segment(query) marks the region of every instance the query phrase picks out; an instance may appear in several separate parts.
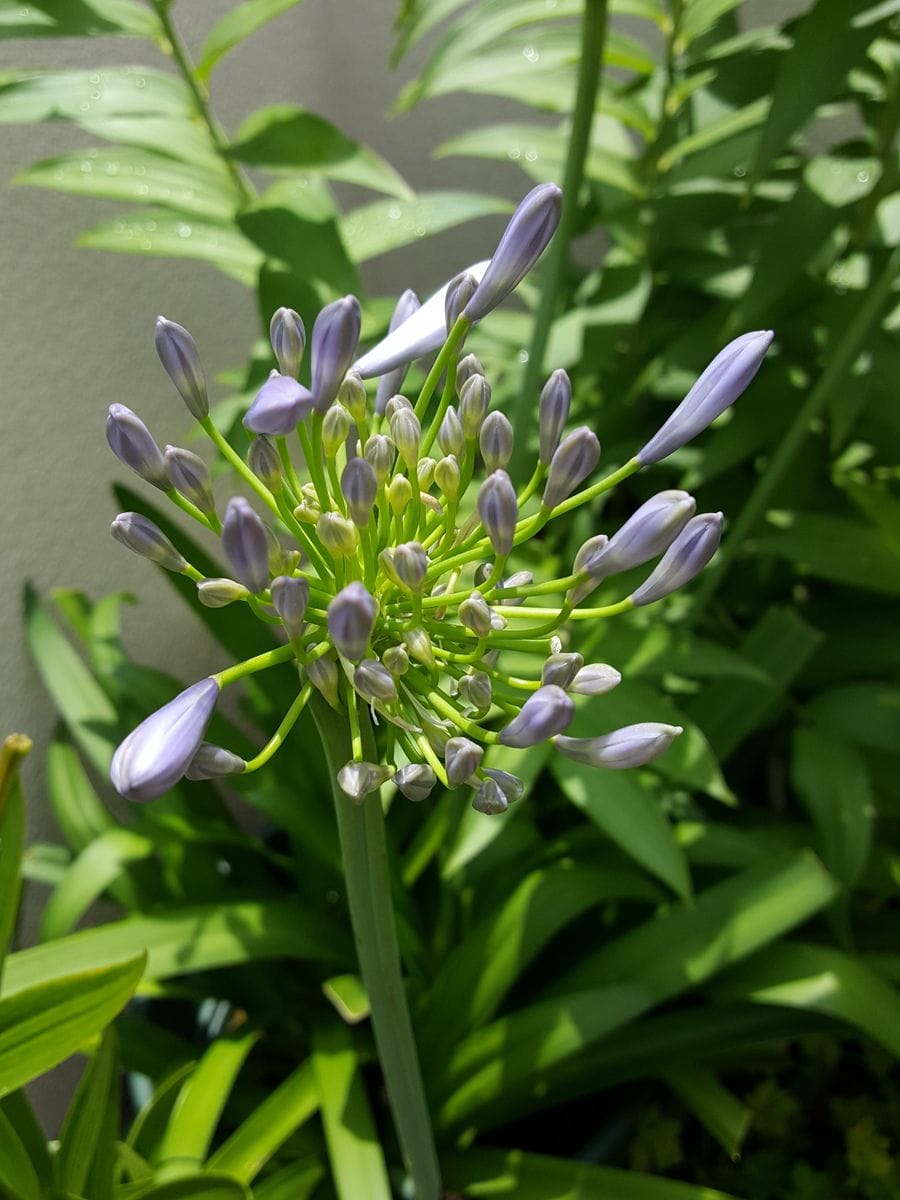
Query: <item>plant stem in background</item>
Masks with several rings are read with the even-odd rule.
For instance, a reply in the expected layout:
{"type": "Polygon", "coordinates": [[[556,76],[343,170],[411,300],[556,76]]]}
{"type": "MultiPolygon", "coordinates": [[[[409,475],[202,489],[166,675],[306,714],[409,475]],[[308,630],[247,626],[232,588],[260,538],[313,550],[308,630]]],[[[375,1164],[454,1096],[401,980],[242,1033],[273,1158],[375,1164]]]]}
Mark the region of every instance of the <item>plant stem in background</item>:
{"type": "MultiPolygon", "coordinates": [[[[311,707],[326,756],[332,784],[350,914],[363,982],[369,1000],[375,1041],[400,1142],[414,1182],[416,1200],[440,1200],[441,1182],[433,1135],[403,981],[393,906],[383,811],[379,792],[366,797],[362,804],[353,803],[336,782],[337,773],[353,756],[349,726],[345,714],[335,712],[318,696],[312,696],[311,707]]],[[[364,711],[360,714],[364,754],[376,762],[370,723],[364,711]]]]}
{"type": "Polygon", "coordinates": [[[879,316],[900,269],[900,250],[894,249],[881,274],[870,288],[841,340],[835,345],[819,379],[776,449],[743,508],[731,527],[714,564],[696,591],[693,612],[695,617],[724,581],[731,566],[758,522],[771,498],[786,475],[808,435],[810,422],[821,413],[835,388],[840,385],[865,343],[866,338],[879,316]]]}
{"type": "Polygon", "coordinates": [[[562,187],[563,205],[560,224],[545,257],[540,299],[534,320],[533,334],[520,392],[514,403],[510,417],[514,427],[518,432],[513,455],[508,470],[514,480],[521,481],[524,462],[528,452],[528,435],[533,427],[539,386],[551,323],[555,315],[578,210],[578,200],[584,176],[584,165],[589,145],[606,36],[608,0],[585,0],[582,22],[579,73],[562,187]]]}

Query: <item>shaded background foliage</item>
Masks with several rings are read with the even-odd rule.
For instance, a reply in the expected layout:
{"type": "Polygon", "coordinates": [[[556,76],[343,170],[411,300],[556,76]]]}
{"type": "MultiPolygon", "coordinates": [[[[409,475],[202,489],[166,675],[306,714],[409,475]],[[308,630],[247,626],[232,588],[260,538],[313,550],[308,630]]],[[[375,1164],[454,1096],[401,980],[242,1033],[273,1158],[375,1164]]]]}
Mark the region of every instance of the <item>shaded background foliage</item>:
{"type": "MultiPolygon", "coordinates": [[[[644,771],[603,776],[529,752],[529,798],[498,822],[477,816],[452,792],[424,813],[397,804],[391,811],[400,929],[423,1061],[448,1184],[477,1197],[505,1178],[515,1196],[709,1197],[703,1183],[759,1200],[894,1194],[898,1032],[896,782],[900,703],[895,610],[900,584],[897,489],[897,124],[900,108],[897,4],[824,0],[757,26],[730,0],[615,0],[611,27],[580,24],[581,3],[410,1],[399,10],[396,55],[420,54],[395,104],[404,112],[461,92],[477,102],[436,154],[516,165],[530,179],[573,177],[570,128],[579,69],[603,48],[602,90],[568,222],[540,276],[521,288],[524,305],[494,314],[472,340],[524,442],[542,365],[572,371],[578,418],[597,426],[610,467],[625,460],[720,344],[746,327],[773,325],[777,347],[752,393],[715,429],[661,471],[731,520],[717,567],[686,597],[622,624],[581,633],[580,648],[620,666],[626,682],[578,715],[586,729],[655,716],[687,727],[674,751],[644,771]],[[476,118],[484,94],[512,104],[488,124],[476,118]],[[687,1191],[643,1171],[694,1182],[687,1191]]],[[[148,945],[141,1001],[117,1023],[122,1062],[132,1073],[126,1108],[158,1089],[116,1162],[112,1034],[90,1062],[54,1164],[36,1154],[34,1197],[54,1179],[74,1195],[140,1195],[145,1171],[164,1195],[385,1195],[397,1157],[380,1094],[342,909],[334,832],[310,736],[294,738],[265,778],[237,785],[255,815],[248,835],[209,785],[192,785],[137,813],[103,803],[105,766],[120,732],[181,686],[161,671],[134,663],[119,640],[121,598],[67,592],[26,602],[28,644],[64,722],[48,754],[47,789],[68,848],[33,846],[25,874],[54,888],[41,915],[40,947],[10,957],[1,995],[13,1032],[24,994],[46,1015],[46,1058],[2,1063],[14,1088],[100,1029],[135,984],[127,953],[148,945]],[[94,1021],[58,1043],[53,979],[94,965],[105,974],[66,986],[103,989],[94,1021]],[[87,933],[69,933],[102,894],[134,916],[87,933]],[[187,1162],[197,1180],[165,1184],[187,1162]]],[[[234,131],[227,156],[194,120],[191,95],[150,72],[80,77],[8,77],[0,83],[0,121],[38,121],[61,111],[103,144],[27,170],[26,183],[140,204],[93,227],[84,244],[136,254],[192,254],[255,290],[263,314],[288,301],[309,317],[324,298],[359,283],[360,265],[433,229],[505,208],[488,187],[415,196],[387,165],[311,114],[263,108],[234,131]],[[369,201],[330,185],[348,180],[381,190],[369,201]],[[247,165],[259,195],[250,198],[234,161],[247,165]]],[[[0,31],[149,33],[150,9],[121,0],[0,6],[0,31]]],[[[235,356],[216,418],[241,447],[240,406],[269,367],[266,349],[248,334],[249,369],[235,356]]],[[[641,477],[602,511],[572,522],[569,543],[540,546],[544,570],[650,493],[641,477]]],[[[278,677],[216,733],[242,751],[249,724],[270,729],[281,706],[278,677]]],[[[243,657],[260,647],[240,620],[200,611],[227,652],[243,657]]],[[[22,1146],[36,1141],[17,1092],[0,1109],[22,1146]]],[[[254,0],[235,7],[246,32],[291,4],[254,0]]],[[[389,313],[372,276],[365,331],[375,337],[389,313]]],[[[121,507],[147,508],[147,498],[118,488],[121,507]]]]}

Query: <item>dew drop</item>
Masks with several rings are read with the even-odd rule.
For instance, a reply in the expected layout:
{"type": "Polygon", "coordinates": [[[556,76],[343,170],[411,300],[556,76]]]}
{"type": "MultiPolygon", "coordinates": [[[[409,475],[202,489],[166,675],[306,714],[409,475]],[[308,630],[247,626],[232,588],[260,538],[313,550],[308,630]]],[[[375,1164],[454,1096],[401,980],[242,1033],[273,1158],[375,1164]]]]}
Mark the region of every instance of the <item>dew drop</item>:
{"type": "Polygon", "coordinates": [[[523,364],[527,363],[529,359],[529,353],[526,349],[521,349],[518,354],[518,361],[523,364]]]}
{"type": "Polygon", "coordinates": [[[733,173],[736,178],[744,178],[746,175],[746,167],[742,164],[738,164],[733,169],[733,173]]]}
{"type": "Polygon", "coordinates": [[[153,244],[152,239],[146,238],[141,241],[140,245],[142,250],[149,251],[153,248],[153,244]]]}
{"type": "Polygon", "coordinates": [[[528,62],[535,63],[539,60],[540,54],[536,47],[527,44],[522,51],[522,55],[528,62]]]}
{"type": "Polygon", "coordinates": [[[863,183],[867,183],[869,180],[869,175],[868,171],[862,170],[857,173],[857,178],[858,182],[863,183]]]}
{"type": "Polygon", "coordinates": [[[536,162],[538,158],[538,153],[535,149],[530,149],[525,152],[525,157],[528,162],[536,162]]]}
{"type": "Polygon", "coordinates": [[[180,223],[177,227],[177,233],[180,238],[189,238],[192,233],[192,229],[190,225],[186,223],[180,223]]]}
{"type": "Polygon", "coordinates": [[[93,85],[99,84],[101,80],[99,73],[94,73],[89,76],[89,83],[93,85]]]}
{"type": "Polygon", "coordinates": [[[79,111],[86,112],[90,111],[91,106],[89,102],[85,101],[79,105],[79,111]]]}
{"type": "Polygon", "coordinates": [[[516,146],[511,146],[507,151],[507,157],[514,161],[520,158],[521,154],[521,150],[516,146]]]}
{"type": "Polygon", "coordinates": [[[135,190],[137,195],[147,195],[149,192],[149,187],[145,184],[138,184],[135,190]]]}
{"type": "Polygon", "coordinates": [[[398,205],[391,205],[388,209],[388,217],[392,220],[399,220],[402,215],[402,208],[398,205]]]}
{"type": "Polygon", "coordinates": [[[146,79],[142,76],[140,76],[135,79],[135,86],[138,88],[142,88],[146,87],[146,79]]]}

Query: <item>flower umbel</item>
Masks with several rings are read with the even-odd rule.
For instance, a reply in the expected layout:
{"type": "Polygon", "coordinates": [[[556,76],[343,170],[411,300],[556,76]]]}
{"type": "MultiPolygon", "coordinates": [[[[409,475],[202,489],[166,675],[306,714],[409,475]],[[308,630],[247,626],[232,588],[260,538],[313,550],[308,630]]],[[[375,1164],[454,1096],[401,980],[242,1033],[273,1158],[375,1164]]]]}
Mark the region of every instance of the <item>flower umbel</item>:
{"type": "Polygon", "coordinates": [[[258,500],[233,497],[219,517],[202,459],[169,447],[164,457],[136,415],[113,406],[109,439],[118,457],[218,537],[232,578],[206,578],[150,523],[133,513],[117,517],[112,533],[130,549],[194,580],[204,605],[245,604],[267,627],[280,626],[284,643],[196,684],[138,726],[116,751],[111,779],[129,799],[149,800],[184,778],[208,778],[257,770],[276,752],[314,691],[346,716],[354,754],[337,775],[346,794],[360,804],[390,778],[409,800],[424,802],[435,785],[471,788],[473,806],[482,813],[503,813],[525,790],[514,774],[491,767],[491,746],[524,749],[546,740],[579,762],[613,770],[640,765],[663,753],[681,729],[646,723],[578,739],[567,736],[579,696],[602,696],[622,678],[613,665],[587,662],[566,645],[573,622],[603,619],[658,600],[691,580],[712,558],[721,534],[722,514],[699,514],[686,492],[660,491],[616,531],[589,537],[564,576],[536,580],[514,560],[545,527],[695,437],[733,401],[758,370],[771,334],[746,334],[717,355],[683,403],[637,456],[592,484],[588,481],[601,456],[596,432],[583,426],[566,433],[572,390],[564,371],[553,372],[536,404],[540,444],[533,477],[519,489],[505,471],[517,433],[501,413],[491,410],[491,389],[478,359],[462,352],[468,329],[515,286],[541,255],[558,218],[559,190],[546,184],[532,192],[511,220],[492,263],[469,268],[420,307],[411,292],[402,296],[386,339],[353,363],[359,331],[359,302],[348,296],[326,307],[315,321],[311,338],[312,390],[296,382],[306,336],[298,314],[283,308],[273,317],[271,339],[277,365],[243,419],[254,439],[245,462],[209,422],[200,356],[188,332],[162,319],[156,334],[161,360],[191,411],[258,500]],[[270,742],[249,762],[202,739],[221,687],[254,672],[292,662],[298,673],[297,695],[270,742]],[[417,397],[399,394],[409,363],[441,347],[417,397]],[[359,714],[368,707],[378,724],[378,762],[364,755],[359,714]],[[659,559],[624,599],[616,575],[659,559]],[[580,607],[591,591],[612,587],[607,604],[580,607]],[[508,673],[510,655],[534,665],[526,675],[508,673]],[[304,474],[291,455],[302,450],[304,474]]]}

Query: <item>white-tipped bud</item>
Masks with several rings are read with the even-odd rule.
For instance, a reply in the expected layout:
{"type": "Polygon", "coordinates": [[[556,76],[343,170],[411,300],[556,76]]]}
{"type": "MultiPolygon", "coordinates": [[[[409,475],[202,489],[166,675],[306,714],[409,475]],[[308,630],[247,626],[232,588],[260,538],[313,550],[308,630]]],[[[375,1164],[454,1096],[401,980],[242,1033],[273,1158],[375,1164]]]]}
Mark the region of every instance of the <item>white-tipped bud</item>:
{"type": "Polygon", "coordinates": [[[492,630],[491,609],[479,592],[474,591],[469,598],[461,602],[458,608],[458,616],[461,623],[478,637],[483,638],[487,637],[492,630]]]}
{"type": "Polygon", "coordinates": [[[417,661],[432,669],[436,666],[436,662],[430,637],[424,629],[417,627],[403,632],[403,638],[404,644],[410,656],[417,661]]]}
{"type": "Polygon", "coordinates": [[[461,472],[457,458],[453,455],[446,455],[436,464],[434,475],[437,486],[448,501],[455,501],[459,495],[461,479],[461,472]]]}
{"type": "Polygon", "coordinates": [[[409,800],[415,802],[421,802],[428,798],[436,783],[436,775],[432,768],[425,764],[410,764],[400,769],[393,777],[393,781],[401,793],[409,800]]]}
{"type": "Polygon", "coordinates": [[[134,553],[151,561],[168,570],[181,573],[187,565],[185,560],[172,543],[153,522],[139,514],[131,512],[127,512],[118,515],[111,524],[111,535],[119,542],[134,553]]]}
{"type": "Polygon", "coordinates": [[[413,495],[412,485],[407,477],[402,475],[395,475],[386,489],[387,498],[394,515],[399,516],[405,513],[407,508],[412,501],[413,495]]]}
{"type": "Polygon", "coordinates": [[[200,581],[197,585],[198,598],[205,607],[214,608],[221,608],[237,601],[246,600],[251,594],[249,590],[233,579],[221,578],[210,578],[200,581]]]}
{"type": "Polygon", "coordinates": [[[484,376],[485,372],[482,363],[475,355],[470,353],[461,358],[457,366],[455,381],[456,392],[458,396],[461,391],[463,386],[469,377],[476,374],[484,376]]]}
{"type": "Polygon", "coordinates": [[[333,459],[344,444],[351,429],[351,422],[347,410],[339,405],[335,404],[328,408],[324,415],[322,425],[322,445],[326,457],[333,459]]]}
{"type": "Polygon", "coordinates": [[[426,456],[419,459],[416,469],[420,490],[426,493],[434,483],[435,475],[436,462],[431,456],[426,456]]]}
{"type": "Polygon", "coordinates": [[[482,746],[465,737],[451,737],[444,747],[445,765],[449,787],[456,787],[466,783],[480,766],[484,756],[484,750],[482,746]]]}
{"type": "Polygon", "coordinates": [[[449,331],[473,296],[479,283],[472,274],[464,271],[455,277],[448,283],[445,298],[445,318],[446,326],[449,331]]]}
{"type": "Polygon", "coordinates": [[[488,411],[491,397],[491,388],[483,375],[473,375],[465,381],[460,393],[458,407],[459,417],[464,436],[468,439],[477,438],[488,411]]]}
{"type": "Polygon", "coordinates": [[[338,401],[347,411],[354,422],[361,422],[365,420],[367,408],[367,397],[365,387],[361,378],[355,371],[350,371],[345,377],[338,391],[338,401]]]}
{"type": "Polygon", "coordinates": [[[588,664],[580,669],[568,685],[567,690],[571,693],[590,696],[603,695],[614,689],[621,681],[621,675],[619,671],[607,664],[588,664]]]}
{"type": "Polygon", "coordinates": [[[683,731],[681,727],[649,722],[624,727],[602,736],[591,738],[577,738],[561,736],[555,739],[556,748],[566,756],[578,762],[593,766],[614,769],[626,769],[641,766],[660,756],[683,731]]]}
{"type": "Polygon", "coordinates": [[[541,680],[542,684],[554,684],[564,690],[570,690],[573,681],[584,664],[583,656],[576,652],[552,654],[543,664],[541,680]]]}
{"type": "Polygon", "coordinates": [[[458,414],[454,408],[449,407],[444,415],[437,436],[438,443],[444,455],[453,456],[459,459],[465,454],[465,438],[458,414]]]}
{"type": "Polygon", "coordinates": [[[349,762],[338,771],[337,779],[340,787],[356,804],[362,803],[365,797],[377,791],[393,774],[393,769],[384,765],[366,762],[349,762]]]}

